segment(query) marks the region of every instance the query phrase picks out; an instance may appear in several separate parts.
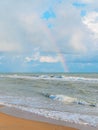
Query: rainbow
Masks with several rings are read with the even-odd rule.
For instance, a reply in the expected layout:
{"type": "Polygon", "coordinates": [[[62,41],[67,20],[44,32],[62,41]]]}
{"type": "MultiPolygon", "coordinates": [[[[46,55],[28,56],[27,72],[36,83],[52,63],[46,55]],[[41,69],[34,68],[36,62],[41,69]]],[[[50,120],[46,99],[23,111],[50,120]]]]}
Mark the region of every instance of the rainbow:
{"type": "Polygon", "coordinates": [[[53,36],[53,35],[50,28],[49,28],[44,24],[43,26],[45,27],[43,28],[46,33],[47,36],[49,37],[50,41],[54,46],[57,54],[59,58],[61,63],[64,70],[64,72],[68,72],[68,68],[67,65],[66,60],[59,47],[57,44],[57,42],[55,36],[53,36]]]}

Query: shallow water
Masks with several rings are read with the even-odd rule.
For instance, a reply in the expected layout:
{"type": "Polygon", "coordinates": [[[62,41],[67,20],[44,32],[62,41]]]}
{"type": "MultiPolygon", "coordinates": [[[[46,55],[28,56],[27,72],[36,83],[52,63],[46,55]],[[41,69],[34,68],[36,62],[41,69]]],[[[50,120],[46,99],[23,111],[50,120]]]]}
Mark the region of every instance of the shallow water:
{"type": "Polygon", "coordinates": [[[0,103],[5,105],[17,107],[17,108],[36,113],[49,117],[62,120],[68,120],[72,122],[75,122],[87,124],[94,125],[98,124],[98,74],[0,74],[0,103]],[[69,114],[70,116],[67,115],[69,114]]]}

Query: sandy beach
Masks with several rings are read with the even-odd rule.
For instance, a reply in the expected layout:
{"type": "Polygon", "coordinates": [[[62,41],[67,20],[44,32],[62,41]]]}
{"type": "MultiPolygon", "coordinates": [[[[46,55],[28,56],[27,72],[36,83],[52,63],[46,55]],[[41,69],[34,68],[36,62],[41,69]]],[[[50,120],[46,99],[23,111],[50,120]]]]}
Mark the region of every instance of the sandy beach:
{"type": "Polygon", "coordinates": [[[50,119],[45,118],[41,116],[35,114],[31,114],[27,112],[23,111],[13,108],[2,106],[0,106],[0,130],[96,130],[98,129],[93,127],[80,125],[74,123],[62,122],[50,119]]]}
{"type": "Polygon", "coordinates": [[[2,113],[0,113],[0,130],[76,130],[76,129],[68,127],[56,125],[45,123],[34,121],[23,119],[18,118],[16,117],[10,116],[6,114],[2,113]]]}

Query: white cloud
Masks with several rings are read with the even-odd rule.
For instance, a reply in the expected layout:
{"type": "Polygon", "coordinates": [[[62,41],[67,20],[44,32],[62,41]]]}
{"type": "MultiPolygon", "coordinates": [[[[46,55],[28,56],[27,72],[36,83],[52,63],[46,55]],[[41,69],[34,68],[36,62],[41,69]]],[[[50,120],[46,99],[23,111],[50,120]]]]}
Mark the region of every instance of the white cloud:
{"type": "Polygon", "coordinates": [[[28,35],[29,43],[28,43],[32,48],[39,47],[41,47],[39,48],[43,51],[56,51],[54,50],[55,46],[53,42],[54,42],[52,38],[52,36],[49,31],[50,31],[48,27],[47,27],[44,22],[40,17],[42,16],[40,16],[35,12],[31,13],[30,15],[28,14],[20,14],[19,19],[19,20],[21,24],[21,25],[27,33],[28,35]]]}
{"type": "Polygon", "coordinates": [[[36,61],[40,59],[40,51],[39,53],[38,49],[34,49],[34,51],[32,55],[33,56],[27,57],[29,56],[25,57],[25,62],[27,62],[36,61]]]}
{"type": "Polygon", "coordinates": [[[0,51],[3,52],[8,52],[13,51],[11,52],[21,51],[21,46],[19,44],[6,42],[0,42],[0,51]]]}
{"type": "Polygon", "coordinates": [[[91,12],[89,13],[83,18],[83,22],[94,35],[96,39],[97,37],[98,39],[98,12],[91,12]]]}
{"type": "Polygon", "coordinates": [[[25,57],[25,62],[31,62],[33,59],[30,57],[25,57]]]}
{"type": "Polygon", "coordinates": [[[85,52],[83,53],[87,52],[87,49],[84,43],[83,42],[83,36],[82,32],[77,30],[77,33],[74,33],[72,36],[71,41],[70,39],[71,48],[74,48],[72,49],[78,52],[81,52],[82,49],[82,52],[85,52]],[[78,33],[78,37],[77,35],[78,33]]]}
{"type": "Polygon", "coordinates": [[[60,61],[59,57],[46,56],[41,56],[39,60],[40,60],[40,62],[55,63],[58,62],[60,62],[60,61]]]}
{"type": "Polygon", "coordinates": [[[33,53],[32,56],[29,56],[25,57],[25,62],[29,63],[30,62],[35,61],[42,62],[53,63],[60,62],[60,57],[58,56],[54,56],[50,55],[52,56],[48,55],[41,55],[39,49],[40,48],[35,48],[33,53]]]}
{"type": "Polygon", "coordinates": [[[98,55],[98,12],[96,11],[98,8],[98,0],[73,0],[67,1],[63,0],[60,4],[55,0],[38,0],[34,1],[28,0],[29,1],[19,0],[14,1],[12,0],[6,0],[2,1],[2,0],[0,2],[0,51],[1,55],[2,53],[6,55],[6,58],[0,60],[5,63],[12,61],[14,63],[24,64],[24,66],[28,66],[28,70],[30,66],[33,62],[33,65],[42,63],[46,62],[47,63],[53,63],[62,62],[61,58],[62,57],[67,61],[72,61],[72,60],[76,62],[81,60],[82,59],[87,58],[87,54],[91,56],[92,55],[98,55]],[[42,19],[43,14],[47,11],[50,11],[48,10],[52,10],[56,17],[46,20],[47,19],[42,19]],[[82,8],[77,8],[73,6],[73,2],[78,2],[83,3],[87,5],[82,8]],[[85,17],[81,16],[81,11],[86,11],[86,15],[85,17]],[[10,52],[15,52],[15,55],[21,55],[21,57],[17,57],[13,58],[13,53],[10,52]],[[80,56],[79,58],[74,55],[75,54],[76,54],[80,56]],[[51,28],[47,28],[50,27],[47,25],[52,25],[51,28]],[[31,64],[27,65],[30,61],[32,63],[31,64]],[[59,56],[58,57],[59,53],[61,54],[60,58],[59,56]],[[35,49],[34,48],[40,48],[38,49],[33,50],[35,49]],[[64,53],[64,57],[63,55],[61,53],[64,53]],[[9,52],[11,53],[6,53],[9,52]],[[72,55],[69,54],[71,53],[72,55]],[[71,57],[73,56],[74,58],[71,57]]]}
{"type": "Polygon", "coordinates": [[[55,8],[56,15],[57,17],[56,19],[52,21],[55,25],[54,29],[52,30],[56,33],[52,36],[56,39],[56,43],[57,42],[60,49],[61,50],[66,53],[66,52],[73,53],[81,53],[81,55],[84,51],[86,53],[88,50],[88,46],[89,42],[91,39],[89,38],[90,36],[87,32],[87,30],[81,20],[80,12],[81,11],[77,9],[70,5],[68,1],[66,5],[66,3],[64,3],[60,6],[57,8],[55,8]],[[86,38],[87,34],[88,36],[88,39],[87,36],[86,38]]]}
{"type": "MultiPolygon", "coordinates": [[[[90,36],[90,31],[88,34],[87,30],[84,25],[89,26],[88,28],[92,30],[93,33],[97,32],[97,22],[95,23],[88,21],[87,15],[82,22],[80,14],[80,10],[79,10],[71,5],[73,1],[74,0],[68,1],[62,1],[62,3],[58,4],[57,3],[53,4],[50,0],[37,0],[33,2],[34,1],[21,1],[23,0],[18,1],[14,1],[6,0],[7,4],[4,3],[6,2],[0,1],[0,13],[1,11],[0,15],[0,51],[22,51],[23,53],[27,53],[31,54],[33,49],[38,46],[42,52],[56,52],[59,50],[58,49],[66,53],[66,52],[73,53],[80,53],[84,52],[89,51],[88,46],[92,47],[94,43],[90,36]],[[46,21],[42,19],[41,18],[44,12],[51,8],[50,7],[52,8],[56,16],[56,18],[54,19],[50,19],[46,21]],[[47,28],[47,24],[51,24],[53,25],[52,29],[47,28]]],[[[38,54],[31,56],[31,60],[30,58],[26,58],[27,61],[40,59],[39,58],[39,54],[38,54]]],[[[85,2],[88,3],[93,1],[91,0],[81,0],[81,2],[85,2]]]]}
{"type": "Polygon", "coordinates": [[[89,33],[92,37],[92,43],[90,44],[88,43],[90,48],[89,51],[92,50],[94,54],[95,52],[97,55],[98,47],[98,12],[90,12],[82,19],[83,21],[83,22],[88,30],[89,30],[89,33]]]}
{"type": "Polygon", "coordinates": [[[36,54],[31,57],[25,57],[25,62],[30,63],[28,62],[36,61],[49,63],[53,63],[60,62],[60,60],[59,56],[50,56],[36,55],[36,54]]]}
{"type": "MultiPolygon", "coordinates": [[[[45,10],[41,11],[41,13],[37,11],[34,10],[28,14],[28,12],[20,12],[18,15],[18,19],[21,26],[26,32],[28,41],[28,45],[31,47],[28,49],[36,47],[40,47],[40,50],[44,52],[57,52],[58,50],[58,49],[66,53],[67,52],[76,52],[80,53],[85,51],[87,47],[83,40],[85,36],[85,33],[83,33],[83,25],[80,18],[80,14],[79,11],[72,6],[71,6],[69,2],[63,2],[63,3],[59,5],[57,4],[54,8],[54,13],[56,13],[56,18],[54,19],[50,19],[47,21],[46,21],[42,19],[41,20],[42,12],[47,11],[45,10]],[[54,25],[55,26],[51,29],[50,30],[47,26],[47,23],[50,23],[54,25]],[[75,16],[73,20],[72,19],[73,16],[75,16]],[[82,33],[79,32],[80,29],[82,33]],[[81,50],[80,48],[81,46],[81,50]]],[[[47,7],[48,9],[48,6],[47,7]]]]}

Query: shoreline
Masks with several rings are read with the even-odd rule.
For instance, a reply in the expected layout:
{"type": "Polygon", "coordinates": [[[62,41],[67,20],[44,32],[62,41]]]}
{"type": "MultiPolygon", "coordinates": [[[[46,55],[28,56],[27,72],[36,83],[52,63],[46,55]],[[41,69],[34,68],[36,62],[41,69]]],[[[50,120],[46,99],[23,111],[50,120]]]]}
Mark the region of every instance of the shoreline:
{"type": "Polygon", "coordinates": [[[2,113],[0,113],[0,129],[5,130],[18,130],[16,129],[21,130],[28,130],[26,129],[33,130],[31,129],[40,130],[53,130],[51,129],[57,130],[61,130],[59,129],[66,130],[64,129],[69,130],[78,130],[70,127],[68,127],[56,125],[51,124],[37,121],[28,120],[15,117],[2,113]]]}
{"type": "MultiPolygon", "coordinates": [[[[56,127],[56,129],[57,130],[59,130],[61,128],[63,130],[66,128],[66,130],[97,130],[98,128],[98,127],[96,127],[85,125],[73,123],[71,123],[67,121],[56,120],[51,118],[49,118],[33,113],[21,110],[13,107],[9,107],[2,105],[0,105],[0,115],[1,119],[3,115],[3,119],[5,116],[5,120],[9,120],[11,118],[12,120],[12,117],[14,122],[17,118],[17,120],[21,120],[26,123],[26,121],[32,122],[33,126],[32,127],[36,126],[35,127],[37,126],[33,125],[37,123],[37,124],[41,123],[41,125],[43,125],[43,130],[44,130],[44,126],[45,127],[47,126],[47,130],[48,130],[48,128],[50,126],[52,128],[56,127]],[[7,119],[6,117],[7,115],[7,119]]],[[[35,129],[38,130],[36,129],[41,130],[41,128],[37,129],[39,128],[35,129]]],[[[2,122],[2,118],[1,120],[0,122],[2,122]]],[[[7,130],[9,129],[5,129],[3,130],[7,130]]],[[[49,129],[50,130],[52,130],[52,129],[49,129]]],[[[56,130],[55,129],[53,129],[53,130],[56,130]]]]}
{"type": "MultiPolygon", "coordinates": [[[[78,130],[76,129],[71,127],[65,126],[54,124],[47,122],[38,121],[37,119],[37,121],[33,120],[28,119],[30,120],[28,120],[22,117],[19,117],[13,116],[9,114],[8,115],[6,111],[5,114],[2,110],[5,108],[8,109],[7,107],[1,106],[0,107],[0,130],[18,130],[16,129],[21,130],[28,130],[26,129],[33,130],[31,129],[40,130],[78,130]]],[[[20,111],[21,112],[17,114],[19,114],[23,111],[20,111]]],[[[23,114],[25,112],[21,113],[23,114]]],[[[17,110],[16,111],[17,113],[17,110]]]]}

